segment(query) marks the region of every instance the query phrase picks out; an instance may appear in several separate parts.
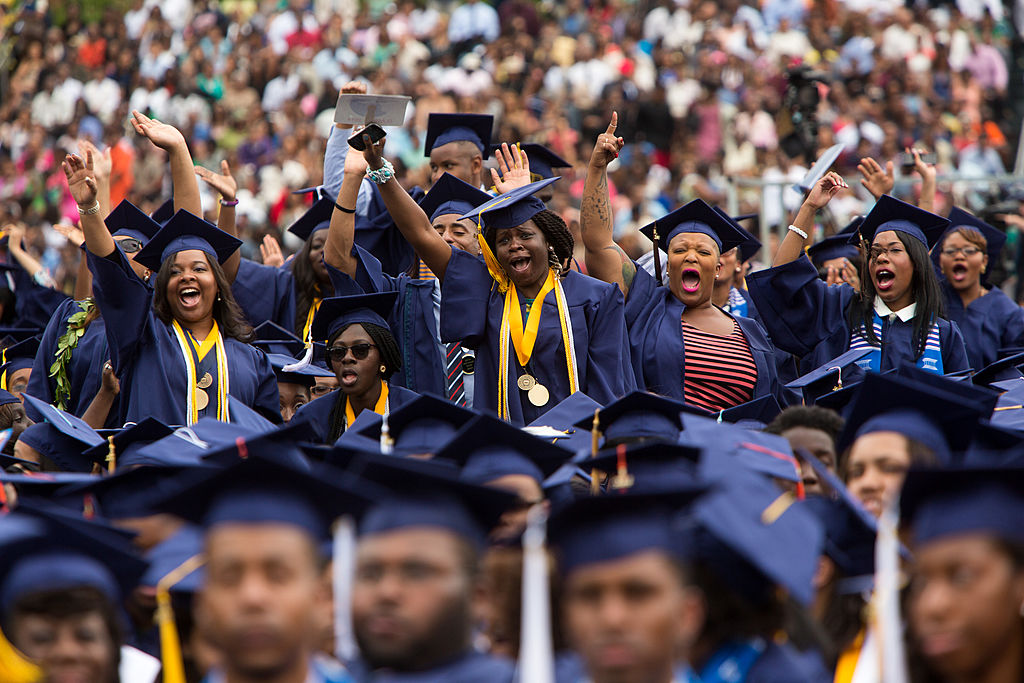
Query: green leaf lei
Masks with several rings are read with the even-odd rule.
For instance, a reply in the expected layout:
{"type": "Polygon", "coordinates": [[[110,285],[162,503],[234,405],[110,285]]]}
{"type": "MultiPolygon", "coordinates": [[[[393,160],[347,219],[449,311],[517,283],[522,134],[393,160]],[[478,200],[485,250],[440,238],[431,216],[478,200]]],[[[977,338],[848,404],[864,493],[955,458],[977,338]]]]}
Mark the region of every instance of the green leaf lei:
{"type": "Polygon", "coordinates": [[[85,320],[95,305],[92,297],[77,302],[81,310],[70,315],[67,320],[68,326],[66,332],[58,340],[57,349],[54,355],[55,361],[50,367],[49,376],[56,379],[56,389],[54,395],[54,406],[66,411],[71,392],[70,379],[68,375],[68,366],[71,360],[73,352],[85,332],[85,320]]]}

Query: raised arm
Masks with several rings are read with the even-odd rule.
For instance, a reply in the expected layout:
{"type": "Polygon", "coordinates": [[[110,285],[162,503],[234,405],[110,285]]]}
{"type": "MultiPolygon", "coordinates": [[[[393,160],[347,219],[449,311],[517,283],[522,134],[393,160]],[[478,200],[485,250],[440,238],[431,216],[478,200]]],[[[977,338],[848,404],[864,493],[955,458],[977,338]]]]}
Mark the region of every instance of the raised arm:
{"type": "Polygon", "coordinates": [[[837,194],[840,190],[848,187],[847,183],[835,172],[829,172],[817,182],[808,194],[800,208],[791,226],[779,247],[772,265],[775,267],[789,263],[800,257],[814,232],[814,218],[816,213],[827,205],[831,198],[837,194]]]}
{"type": "Polygon", "coordinates": [[[23,224],[13,223],[4,227],[3,232],[9,236],[8,248],[10,253],[20,265],[32,278],[39,286],[57,289],[56,284],[38,260],[24,249],[23,241],[26,230],[23,224]]]}
{"type": "MultiPolygon", "coordinates": [[[[416,253],[439,279],[443,280],[452,249],[432,226],[429,218],[394,177],[378,186],[388,211],[399,229],[416,253]]],[[[363,140],[368,150],[363,153],[369,169],[377,170],[383,167],[383,151],[386,138],[381,139],[378,143],[372,145],[369,136],[364,135],[363,140]]]]}
{"type": "Polygon", "coordinates": [[[181,132],[172,126],[149,118],[137,111],[133,111],[131,121],[137,133],[146,137],[157,147],[165,150],[169,157],[173,188],[175,211],[184,209],[197,216],[202,216],[202,211],[198,183],[193,168],[193,162],[184,137],[181,132]]]}
{"type": "Polygon", "coordinates": [[[100,215],[100,206],[97,199],[98,189],[93,172],[94,159],[91,152],[87,152],[85,159],[75,154],[67,155],[62,165],[70,191],[79,208],[81,225],[85,238],[86,248],[94,255],[105,258],[114,252],[115,244],[100,215]]]}
{"type": "Polygon", "coordinates": [[[98,198],[101,208],[100,215],[105,218],[112,210],[110,192],[112,164],[110,147],[100,151],[89,139],[81,139],[79,143],[79,153],[84,159],[86,152],[91,152],[93,156],[94,168],[94,176],[96,180],[98,189],[98,198]]]}
{"type": "Polygon", "coordinates": [[[355,279],[358,262],[352,253],[354,241],[355,219],[355,206],[360,186],[366,173],[367,163],[363,154],[357,150],[349,148],[344,164],[344,173],[340,189],[336,199],[337,208],[333,211],[323,253],[325,263],[355,279]]]}
{"type": "Polygon", "coordinates": [[[921,157],[927,151],[915,148],[912,152],[915,162],[914,170],[921,176],[922,182],[918,207],[926,211],[934,213],[937,184],[937,173],[935,165],[926,163],[921,157]]]}
{"type": "Polygon", "coordinates": [[[616,137],[617,113],[613,113],[611,120],[605,132],[598,136],[589,164],[580,209],[580,228],[585,250],[585,259],[588,275],[607,282],[617,284],[625,296],[628,292],[636,272],[636,265],[613,240],[613,227],[607,173],[607,165],[616,158],[624,143],[623,137],[616,137]]]}
{"type": "MultiPolygon", "coordinates": [[[[227,160],[221,160],[221,174],[215,173],[201,166],[196,166],[194,170],[195,174],[220,194],[220,208],[217,227],[231,235],[237,237],[236,217],[237,191],[237,183],[232,175],[227,160]]],[[[241,258],[241,250],[236,250],[224,263],[222,267],[229,283],[233,283],[236,278],[241,258]]]]}
{"type": "MultiPolygon", "coordinates": [[[[92,275],[88,268],[87,260],[83,254],[79,261],[73,295],[74,300],[80,301],[92,295],[92,275]]],[[[72,225],[59,223],[54,225],[54,229],[61,234],[73,245],[78,248],[84,244],[84,234],[82,230],[72,225]]]]}

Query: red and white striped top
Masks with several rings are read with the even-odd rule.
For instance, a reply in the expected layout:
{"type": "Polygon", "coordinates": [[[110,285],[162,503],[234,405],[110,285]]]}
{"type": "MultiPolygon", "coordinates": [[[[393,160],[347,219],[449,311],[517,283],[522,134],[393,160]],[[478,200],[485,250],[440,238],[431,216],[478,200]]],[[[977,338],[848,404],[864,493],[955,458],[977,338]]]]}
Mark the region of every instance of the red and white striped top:
{"type": "Polygon", "coordinates": [[[734,319],[733,330],[729,335],[723,336],[705,332],[682,320],[682,329],[684,345],[684,389],[686,402],[704,409],[715,412],[747,402],[752,399],[758,373],[747,339],[734,319]]]}

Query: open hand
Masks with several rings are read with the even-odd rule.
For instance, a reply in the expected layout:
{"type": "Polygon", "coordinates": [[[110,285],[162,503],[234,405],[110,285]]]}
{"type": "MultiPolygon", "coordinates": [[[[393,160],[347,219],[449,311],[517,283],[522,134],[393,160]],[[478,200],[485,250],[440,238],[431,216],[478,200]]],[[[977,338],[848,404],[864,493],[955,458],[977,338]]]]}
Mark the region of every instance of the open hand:
{"type": "Polygon", "coordinates": [[[87,152],[84,160],[80,156],[73,154],[67,155],[62,165],[72,197],[80,207],[91,207],[97,202],[97,185],[94,173],[94,162],[92,152],[87,152]]]}
{"type": "Polygon", "coordinates": [[[921,156],[927,153],[926,150],[917,148],[911,149],[907,148],[907,152],[912,153],[915,161],[914,169],[921,177],[925,183],[935,184],[937,172],[935,165],[926,163],[922,160],[921,156]]]}
{"type": "Polygon", "coordinates": [[[221,160],[221,173],[217,174],[201,166],[195,166],[195,174],[200,178],[208,185],[219,193],[224,200],[232,201],[236,198],[237,190],[237,182],[232,176],[227,160],[221,160]]]}
{"type": "Polygon", "coordinates": [[[828,266],[827,271],[826,283],[831,286],[835,285],[848,284],[859,292],[860,284],[859,275],[856,268],[850,260],[844,258],[841,267],[832,266],[828,266]]]}
{"type": "Polygon", "coordinates": [[[825,207],[829,202],[839,191],[848,187],[848,185],[838,173],[833,171],[828,173],[823,177],[812,187],[804,203],[818,211],[825,207]]]}
{"type": "Polygon", "coordinates": [[[495,152],[500,171],[496,169],[490,169],[492,180],[499,194],[503,194],[511,190],[528,185],[531,181],[531,177],[528,158],[518,145],[510,146],[506,143],[502,143],[501,147],[495,152]]]}
{"type": "Polygon", "coordinates": [[[53,226],[55,230],[65,237],[72,244],[77,247],[80,247],[85,241],[84,233],[80,228],[68,224],[58,223],[53,226]]]}
{"type": "Polygon", "coordinates": [[[186,144],[184,137],[180,131],[171,125],[151,119],[135,109],[132,113],[131,122],[137,133],[146,137],[156,146],[167,151],[186,144]]]}
{"type": "Polygon", "coordinates": [[[279,243],[276,238],[269,234],[265,235],[260,246],[260,250],[263,264],[280,268],[284,263],[284,257],[279,243]]]}
{"type": "Polygon", "coordinates": [[[876,200],[883,195],[891,192],[895,184],[894,173],[894,165],[892,161],[888,161],[884,169],[872,157],[862,158],[857,170],[862,174],[861,184],[873,195],[876,200]]]}
{"type": "Polygon", "coordinates": [[[101,152],[90,140],[84,138],[79,141],[79,153],[83,158],[91,151],[94,163],[94,173],[98,182],[109,181],[112,170],[111,150],[108,147],[101,152]]]}
{"type": "Polygon", "coordinates": [[[613,112],[611,120],[605,132],[598,136],[592,154],[590,162],[591,167],[597,169],[604,168],[617,157],[624,145],[624,139],[615,135],[617,124],[617,112],[613,112]]]}
{"type": "Polygon", "coordinates": [[[24,225],[20,223],[10,223],[3,227],[2,233],[8,237],[8,247],[13,251],[17,251],[21,249],[26,230],[24,225]]]}

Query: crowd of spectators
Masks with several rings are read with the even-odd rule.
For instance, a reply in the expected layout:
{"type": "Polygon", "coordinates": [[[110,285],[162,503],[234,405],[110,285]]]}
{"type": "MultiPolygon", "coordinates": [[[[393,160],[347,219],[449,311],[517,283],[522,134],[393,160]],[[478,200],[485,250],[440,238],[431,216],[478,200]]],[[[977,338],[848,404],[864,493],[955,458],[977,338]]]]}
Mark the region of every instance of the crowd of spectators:
{"type": "MultiPolygon", "coordinates": [[[[165,161],[126,124],[134,108],[184,130],[196,163],[214,169],[226,158],[239,183],[239,224],[247,256],[259,258],[258,243],[266,233],[279,237],[308,199],[291,191],[321,183],[323,152],[339,88],[350,79],[366,80],[371,92],[412,96],[405,127],[388,131],[388,150],[406,187],[429,184],[422,139],[429,112],[482,112],[496,115],[496,141],[541,142],[573,164],[559,184],[553,206],[571,221],[579,201],[589,150],[615,109],[626,145],[611,174],[616,239],[635,257],[647,246],[635,229],[693,197],[723,203],[729,177],[743,176],[781,182],[800,179],[808,163],[785,142],[792,124],[784,100],[787,71],[798,62],[830,76],[819,88],[820,148],[839,142],[847,147],[839,166],[852,174],[861,156],[891,161],[906,147],[919,146],[937,153],[939,171],[979,175],[999,173],[1012,165],[1018,131],[1011,130],[1009,52],[1016,29],[998,0],[904,5],[903,0],[501,0],[494,6],[481,0],[367,0],[134,0],[124,3],[0,5],[4,74],[0,102],[0,225],[18,219],[29,226],[29,243],[61,283],[79,257],[49,225],[78,219],[58,162],[85,137],[110,153],[113,204],[126,197],[148,211],[171,195],[165,161]]],[[[779,186],[764,194],[750,189],[740,196],[743,208],[763,211],[762,231],[783,222],[800,196],[779,186]]],[[[870,195],[864,191],[834,203],[839,220],[861,211],[870,195]]],[[[217,203],[209,196],[203,204],[214,212],[217,203]]],[[[286,254],[298,246],[283,237],[286,254]]]]}

